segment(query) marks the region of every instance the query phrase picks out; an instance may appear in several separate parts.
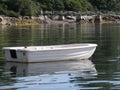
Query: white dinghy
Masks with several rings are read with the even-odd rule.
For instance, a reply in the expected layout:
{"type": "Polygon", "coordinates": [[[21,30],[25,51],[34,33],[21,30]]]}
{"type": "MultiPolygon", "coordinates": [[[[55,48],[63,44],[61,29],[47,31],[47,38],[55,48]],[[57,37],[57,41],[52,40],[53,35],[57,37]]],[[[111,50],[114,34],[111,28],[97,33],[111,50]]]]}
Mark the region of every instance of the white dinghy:
{"type": "Polygon", "coordinates": [[[90,58],[93,54],[96,48],[97,44],[67,44],[65,45],[58,45],[42,46],[35,46],[19,47],[4,47],[3,49],[5,56],[6,61],[21,62],[37,62],[52,61],[65,60],[80,59],[86,59],[90,58]]]}

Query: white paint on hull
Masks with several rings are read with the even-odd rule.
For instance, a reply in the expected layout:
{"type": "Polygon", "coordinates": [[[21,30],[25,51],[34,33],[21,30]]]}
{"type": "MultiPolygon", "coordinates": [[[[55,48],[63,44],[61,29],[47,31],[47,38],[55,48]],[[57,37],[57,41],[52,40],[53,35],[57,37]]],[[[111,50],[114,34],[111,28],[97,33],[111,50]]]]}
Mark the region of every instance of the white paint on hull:
{"type": "Polygon", "coordinates": [[[95,44],[69,44],[65,45],[59,45],[43,46],[37,46],[21,47],[4,47],[3,50],[5,54],[6,61],[24,62],[37,62],[52,61],[64,60],[77,59],[86,59],[90,58],[93,54],[95,50],[97,45],[95,44]]]}

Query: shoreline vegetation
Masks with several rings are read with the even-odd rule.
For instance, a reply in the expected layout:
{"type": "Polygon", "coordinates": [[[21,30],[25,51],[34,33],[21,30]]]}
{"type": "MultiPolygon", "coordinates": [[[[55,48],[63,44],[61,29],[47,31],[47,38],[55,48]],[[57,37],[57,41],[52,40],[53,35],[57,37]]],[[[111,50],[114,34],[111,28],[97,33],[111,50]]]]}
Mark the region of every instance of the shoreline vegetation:
{"type": "Polygon", "coordinates": [[[72,22],[78,23],[76,22],[81,23],[97,23],[95,22],[100,23],[120,23],[120,16],[118,15],[102,15],[98,14],[96,15],[70,15],[72,16],[68,15],[41,15],[36,17],[34,16],[30,16],[32,17],[28,16],[15,17],[11,17],[2,15],[0,15],[0,25],[37,25],[44,24],[48,24],[52,23],[56,24],[60,23],[58,24],[63,23],[74,23],[72,22]]]}
{"type": "Polygon", "coordinates": [[[120,21],[120,0],[0,0],[0,24],[5,25],[39,25],[42,23],[69,23],[73,22],[90,23],[98,22],[103,23],[119,23],[120,21]]]}

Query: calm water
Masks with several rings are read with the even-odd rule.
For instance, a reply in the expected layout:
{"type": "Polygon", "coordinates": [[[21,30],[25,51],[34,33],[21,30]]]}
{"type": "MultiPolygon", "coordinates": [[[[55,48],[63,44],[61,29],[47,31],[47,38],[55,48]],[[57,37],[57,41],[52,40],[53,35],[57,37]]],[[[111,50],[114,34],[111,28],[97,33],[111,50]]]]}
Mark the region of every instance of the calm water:
{"type": "Polygon", "coordinates": [[[37,26],[0,26],[0,80],[0,90],[53,90],[103,90],[120,89],[120,67],[119,69],[120,63],[120,25],[118,24],[79,24],[71,23],[69,24],[53,24],[49,25],[49,24],[37,26]],[[5,62],[2,51],[2,48],[6,46],[20,46],[41,45],[47,45],[66,44],[70,44],[72,43],[94,43],[98,44],[98,46],[93,56],[88,60],[67,61],[36,63],[25,64],[21,63],[15,63],[5,62]]]}

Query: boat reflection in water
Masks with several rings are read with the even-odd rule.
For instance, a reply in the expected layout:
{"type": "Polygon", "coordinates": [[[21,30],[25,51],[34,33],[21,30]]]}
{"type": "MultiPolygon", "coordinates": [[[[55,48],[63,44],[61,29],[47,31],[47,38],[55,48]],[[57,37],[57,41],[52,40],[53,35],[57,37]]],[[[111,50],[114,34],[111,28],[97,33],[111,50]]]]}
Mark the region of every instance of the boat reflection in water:
{"type": "Polygon", "coordinates": [[[97,74],[97,72],[95,68],[95,65],[91,62],[93,61],[86,59],[88,60],[80,60],[64,61],[50,62],[34,63],[20,63],[10,62],[6,62],[5,68],[6,72],[12,72],[9,74],[14,75],[19,77],[20,76],[27,76],[40,75],[47,74],[49,75],[65,73],[66,74],[77,74],[78,72],[78,76],[79,75],[83,73],[90,74],[97,74]]]}
{"type": "MultiPolygon", "coordinates": [[[[7,62],[5,68],[6,72],[11,72],[7,74],[9,75],[7,76],[11,76],[15,78],[11,78],[13,79],[8,81],[10,81],[10,85],[0,87],[0,89],[4,90],[11,89],[15,89],[34,90],[69,90],[78,90],[85,89],[87,88],[82,86],[86,83],[81,81],[85,79],[85,80],[88,79],[90,80],[96,77],[97,73],[95,66],[91,61],[91,60],[86,59],[88,60],[82,60],[64,61],[51,62],[33,63],[26,64],[24,63],[17,63],[7,62]],[[12,83],[12,87],[11,85],[11,81],[13,81],[12,83]]],[[[88,88],[90,88],[89,86],[88,88]]]]}

